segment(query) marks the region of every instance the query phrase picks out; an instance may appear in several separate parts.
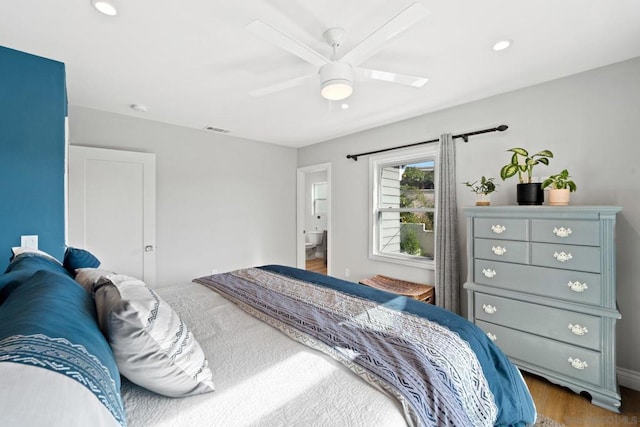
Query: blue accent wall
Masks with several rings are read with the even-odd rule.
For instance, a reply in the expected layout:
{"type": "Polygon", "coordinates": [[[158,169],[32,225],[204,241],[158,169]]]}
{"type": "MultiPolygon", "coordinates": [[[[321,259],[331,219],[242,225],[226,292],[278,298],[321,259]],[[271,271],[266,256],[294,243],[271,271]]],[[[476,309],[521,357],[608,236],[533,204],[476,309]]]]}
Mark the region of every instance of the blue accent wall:
{"type": "Polygon", "coordinates": [[[10,247],[20,245],[20,235],[39,235],[39,249],[49,253],[59,259],[63,257],[65,238],[64,176],[65,170],[65,119],[67,106],[64,64],[59,62],[17,51],[0,46],[0,272],[5,270],[11,255],[10,247]]]}

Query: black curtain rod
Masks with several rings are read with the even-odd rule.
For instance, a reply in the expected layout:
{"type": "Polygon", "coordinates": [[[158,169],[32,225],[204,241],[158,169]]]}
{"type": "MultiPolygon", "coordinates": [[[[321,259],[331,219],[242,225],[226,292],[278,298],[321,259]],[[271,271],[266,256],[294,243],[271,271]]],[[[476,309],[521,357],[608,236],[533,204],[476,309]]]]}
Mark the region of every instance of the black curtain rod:
{"type": "MultiPolygon", "coordinates": [[[[363,156],[405,148],[411,147],[424,144],[438,142],[439,138],[431,140],[398,146],[390,148],[383,149],[357,154],[353,154],[346,155],[347,159],[352,159],[357,162],[359,156],[363,156]]],[[[496,127],[477,131],[460,134],[451,136],[455,139],[458,138],[462,138],[465,142],[468,142],[468,138],[471,136],[497,131],[502,132],[509,128],[507,125],[501,125],[496,127]]]]}

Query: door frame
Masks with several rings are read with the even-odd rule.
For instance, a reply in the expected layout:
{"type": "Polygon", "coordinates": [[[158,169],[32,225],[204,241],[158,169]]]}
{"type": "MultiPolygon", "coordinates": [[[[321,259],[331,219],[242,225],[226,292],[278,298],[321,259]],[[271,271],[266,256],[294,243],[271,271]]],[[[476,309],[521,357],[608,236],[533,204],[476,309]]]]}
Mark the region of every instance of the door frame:
{"type": "Polygon", "coordinates": [[[307,174],[325,171],[327,178],[327,274],[330,275],[332,270],[331,265],[332,252],[331,225],[332,198],[331,195],[331,163],[321,163],[297,168],[297,199],[296,258],[296,266],[301,269],[305,269],[306,260],[305,253],[305,224],[306,178],[307,174]]]}

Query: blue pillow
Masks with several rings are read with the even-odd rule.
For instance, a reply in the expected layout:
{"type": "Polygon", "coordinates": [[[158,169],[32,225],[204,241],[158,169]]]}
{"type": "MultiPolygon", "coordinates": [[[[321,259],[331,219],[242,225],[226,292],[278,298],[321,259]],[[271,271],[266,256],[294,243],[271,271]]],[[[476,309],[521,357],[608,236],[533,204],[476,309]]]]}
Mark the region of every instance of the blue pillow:
{"type": "MultiPolygon", "coordinates": [[[[40,269],[19,283],[8,296],[0,308],[0,360],[34,366],[53,371],[79,382],[95,395],[121,424],[125,425],[125,417],[120,392],[120,375],[111,348],[99,329],[93,298],[70,277],[60,265],[60,272],[49,269],[40,269]]],[[[17,264],[9,274],[20,272],[17,264]]],[[[22,262],[22,267],[33,263],[30,258],[28,263],[22,262]]]]}
{"type": "Polygon", "coordinates": [[[100,262],[93,254],[86,250],[72,247],[67,247],[65,253],[63,261],[63,265],[68,272],[75,278],[75,270],[79,268],[96,268],[100,266],[100,262]]]}
{"type": "Polygon", "coordinates": [[[11,292],[24,281],[38,271],[41,270],[53,272],[65,275],[69,275],[67,271],[59,261],[47,254],[40,251],[20,251],[17,255],[15,250],[14,254],[4,274],[0,276],[0,305],[2,305],[11,292]]]}

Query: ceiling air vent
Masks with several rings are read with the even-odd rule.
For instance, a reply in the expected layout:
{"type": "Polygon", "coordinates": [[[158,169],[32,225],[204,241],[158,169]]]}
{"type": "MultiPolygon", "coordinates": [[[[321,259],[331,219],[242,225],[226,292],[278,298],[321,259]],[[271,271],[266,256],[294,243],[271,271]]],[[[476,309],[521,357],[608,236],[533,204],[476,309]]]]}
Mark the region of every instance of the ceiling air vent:
{"type": "Polygon", "coordinates": [[[231,132],[229,130],[216,127],[212,126],[205,126],[203,129],[208,131],[220,133],[227,133],[231,132]]]}

